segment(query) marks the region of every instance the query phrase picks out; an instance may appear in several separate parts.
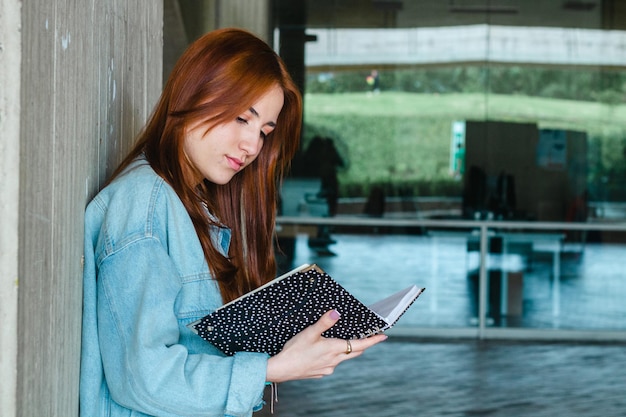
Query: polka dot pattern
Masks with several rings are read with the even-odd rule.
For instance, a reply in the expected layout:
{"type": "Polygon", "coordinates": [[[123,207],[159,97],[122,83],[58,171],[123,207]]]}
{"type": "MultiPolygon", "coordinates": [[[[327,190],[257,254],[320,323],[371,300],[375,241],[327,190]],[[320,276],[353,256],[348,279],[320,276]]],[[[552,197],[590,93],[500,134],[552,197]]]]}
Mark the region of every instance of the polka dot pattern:
{"type": "Polygon", "coordinates": [[[229,356],[239,351],[262,352],[274,355],[279,352],[287,341],[306,327],[314,323],[327,311],[334,309],[340,311],[341,317],[336,324],[322,335],[326,337],[349,339],[363,338],[380,332],[387,323],[353,296],[319,267],[313,265],[276,281],[258,291],[245,295],[236,301],[228,304],[203,318],[194,324],[194,329],[201,337],[214,345],[229,356]]]}

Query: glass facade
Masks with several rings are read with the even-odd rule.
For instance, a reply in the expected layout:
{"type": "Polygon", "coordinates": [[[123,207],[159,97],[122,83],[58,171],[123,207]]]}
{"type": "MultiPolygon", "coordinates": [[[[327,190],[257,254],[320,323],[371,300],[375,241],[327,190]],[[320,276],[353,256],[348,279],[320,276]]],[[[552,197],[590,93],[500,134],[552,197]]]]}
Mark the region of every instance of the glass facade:
{"type": "Polygon", "coordinates": [[[394,1],[324,0],[304,3],[299,13],[278,13],[274,41],[287,61],[304,60],[301,76],[305,108],[303,146],[284,185],[279,231],[283,270],[301,263],[318,263],[367,303],[412,282],[428,289],[402,320],[402,326],[458,334],[469,331],[485,337],[499,330],[540,335],[573,332],[582,338],[625,338],[626,245],[626,9],[617,2],[511,1],[394,1]],[[301,49],[282,47],[293,44],[294,27],[302,33],[301,49]]]}

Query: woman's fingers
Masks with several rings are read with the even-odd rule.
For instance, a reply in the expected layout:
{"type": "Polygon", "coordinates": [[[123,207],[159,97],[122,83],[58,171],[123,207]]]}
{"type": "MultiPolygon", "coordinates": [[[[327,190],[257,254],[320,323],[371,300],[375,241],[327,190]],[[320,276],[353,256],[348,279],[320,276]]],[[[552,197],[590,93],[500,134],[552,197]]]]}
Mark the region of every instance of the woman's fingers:
{"type": "Polygon", "coordinates": [[[313,378],[319,378],[333,373],[336,366],[343,361],[358,357],[368,348],[387,339],[386,335],[377,335],[364,339],[346,340],[340,339],[326,338],[321,335],[336,323],[340,314],[333,309],[323,315],[317,322],[305,329],[286,343],[283,349],[280,353],[269,359],[267,373],[267,381],[280,382],[289,380],[313,378]]]}
{"type": "Polygon", "coordinates": [[[340,317],[340,313],[336,310],[331,310],[322,315],[322,316],[317,322],[305,329],[316,333],[316,334],[320,335],[324,332],[332,327],[338,321],[340,317]]]}

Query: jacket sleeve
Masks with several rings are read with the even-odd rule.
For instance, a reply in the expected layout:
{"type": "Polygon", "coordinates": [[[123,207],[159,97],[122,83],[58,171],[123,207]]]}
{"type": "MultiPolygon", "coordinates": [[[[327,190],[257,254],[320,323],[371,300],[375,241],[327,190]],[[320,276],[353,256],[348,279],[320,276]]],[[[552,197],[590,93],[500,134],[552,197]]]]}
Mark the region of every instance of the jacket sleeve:
{"type": "Polygon", "coordinates": [[[152,237],[139,237],[121,246],[99,264],[97,283],[98,335],[106,381],[114,401],[125,407],[155,416],[250,416],[254,407],[261,405],[266,373],[268,355],[255,353],[239,353],[229,358],[218,353],[191,353],[180,341],[180,330],[174,307],[182,284],[174,264],[159,241],[152,237]]]}

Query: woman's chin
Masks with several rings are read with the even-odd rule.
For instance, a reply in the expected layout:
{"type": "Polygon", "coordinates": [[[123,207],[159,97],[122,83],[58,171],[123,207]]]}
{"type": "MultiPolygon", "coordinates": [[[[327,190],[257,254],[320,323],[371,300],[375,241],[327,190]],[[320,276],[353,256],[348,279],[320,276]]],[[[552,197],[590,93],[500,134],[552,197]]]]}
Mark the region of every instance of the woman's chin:
{"type": "Polygon", "coordinates": [[[219,185],[225,185],[229,183],[232,179],[236,173],[232,175],[223,175],[219,176],[207,177],[206,180],[214,184],[219,185]]]}

